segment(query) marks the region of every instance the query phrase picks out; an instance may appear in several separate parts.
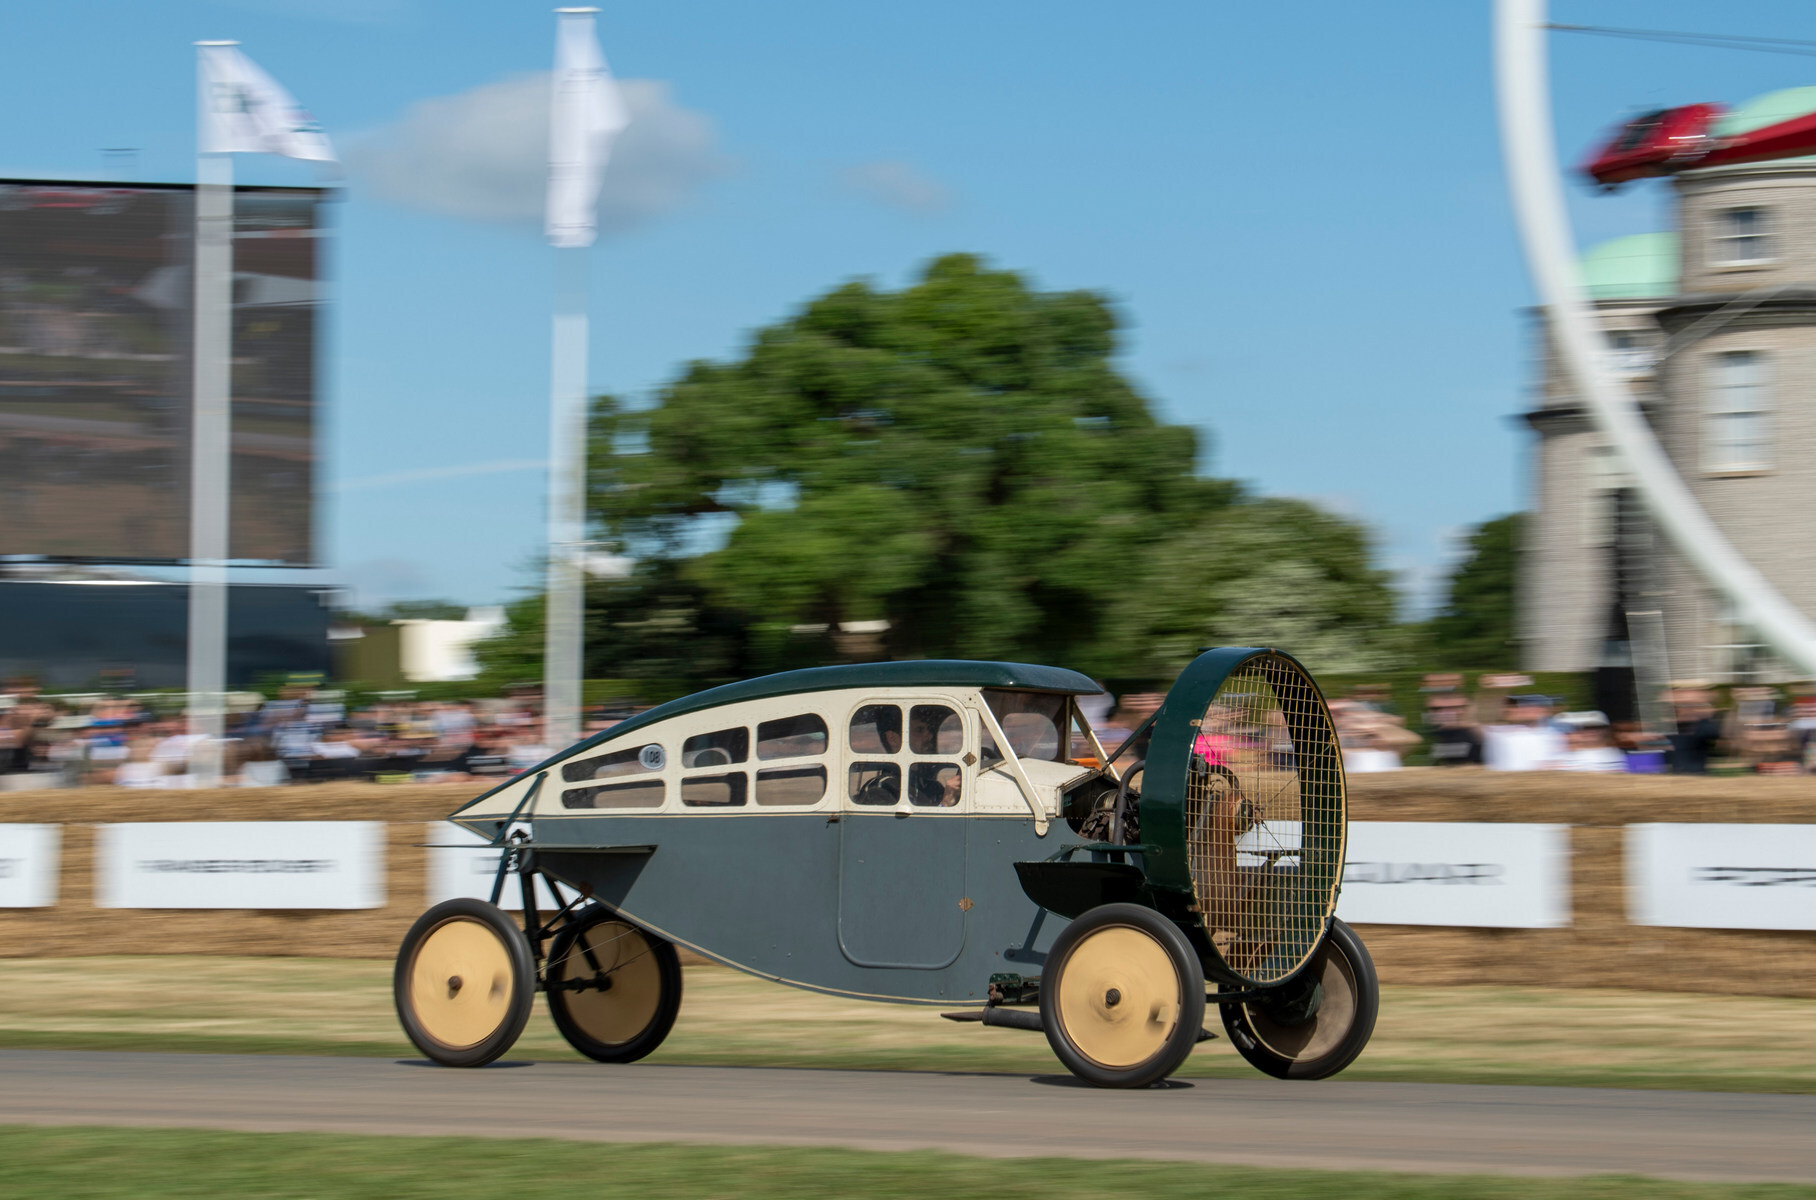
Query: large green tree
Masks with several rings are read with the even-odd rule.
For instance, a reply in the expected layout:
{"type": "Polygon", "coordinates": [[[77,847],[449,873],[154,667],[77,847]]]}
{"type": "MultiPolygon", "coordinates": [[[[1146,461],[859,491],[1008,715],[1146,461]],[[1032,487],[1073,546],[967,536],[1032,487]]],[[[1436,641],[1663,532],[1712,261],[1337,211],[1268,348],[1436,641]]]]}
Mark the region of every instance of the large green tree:
{"type": "MultiPolygon", "coordinates": [[[[630,409],[605,396],[593,406],[588,505],[595,535],[611,539],[637,562],[629,577],[590,585],[587,633],[588,676],[653,681],[652,694],[793,666],[853,658],[950,656],[1039,660],[1116,678],[1169,677],[1204,644],[1268,643],[1299,652],[1314,669],[1372,669],[1393,619],[1394,597],[1361,526],[1298,501],[1249,499],[1236,484],[1199,474],[1200,444],[1194,429],[1163,424],[1116,365],[1118,319],[1109,301],[1093,292],[1036,292],[1019,276],[958,254],[938,259],[900,292],[849,282],[757,334],[735,361],[692,363],[645,408],[630,409]]],[[[512,607],[510,632],[480,652],[490,674],[540,672],[540,597],[512,607]]]]}
{"type": "Polygon", "coordinates": [[[890,656],[1022,657],[1105,669],[1110,611],[1153,545],[1234,499],[1234,487],[1197,476],[1198,439],[1191,428],[1163,425],[1113,363],[1117,319],[1106,299],[1087,292],[1040,293],[969,255],[933,261],[916,283],[893,294],[855,281],[813,301],[792,318],[759,333],[742,359],[728,363],[695,363],[645,411],[600,405],[591,489],[594,519],[640,557],[684,555],[703,518],[728,513],[736,522],[722,548],[692,557],[684,574],[716,603],[749,615],[755,665],[779,665],[828,652],[818,632],[853,623],[888,621],[882,647],[890,656]]]}

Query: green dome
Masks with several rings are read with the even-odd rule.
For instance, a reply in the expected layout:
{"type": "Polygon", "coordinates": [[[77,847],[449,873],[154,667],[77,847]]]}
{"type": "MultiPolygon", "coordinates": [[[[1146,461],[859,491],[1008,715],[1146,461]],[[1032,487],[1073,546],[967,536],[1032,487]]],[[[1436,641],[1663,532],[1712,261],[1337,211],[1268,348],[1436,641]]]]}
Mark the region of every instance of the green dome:
{"type": "Polygon", "coordinates": [[[1715,137],[1725,137],[1749,132],[1816,111],[1816,87],[1800,87],[1771,92],[1754,98],[1723,115],[1715,124],[1712,132],[1715,137]]]}
{"type": "Polygon", "coordinates": [[[1580,267],[1587,295],[1594,300],[1633,300],[1666,298],[1677,294],[1679,273],[1679,236],[1674,233],[1651,233],[1616,238],[1593,247],[1580,258],[1580,267]]]}

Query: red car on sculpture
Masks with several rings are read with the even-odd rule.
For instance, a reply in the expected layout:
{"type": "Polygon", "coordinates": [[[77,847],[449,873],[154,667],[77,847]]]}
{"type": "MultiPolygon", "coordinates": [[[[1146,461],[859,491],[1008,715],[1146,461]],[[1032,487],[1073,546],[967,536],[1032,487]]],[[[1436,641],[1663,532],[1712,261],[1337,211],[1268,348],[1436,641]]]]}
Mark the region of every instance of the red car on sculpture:
{"type": "Polygon", "coordinates": [[[1722,137],[1717,125],[1725,110],[1718,104],[1704,103],[1648,112],[1629,121],[1582,166],[1583,173],[1603,188],[1614,188],[1633,179],[1674,174],[1683,170],[1787,158],[1816,153],[1816,110],[1749,130],[1722,137]]]}
{"type": "Polygon", "coordinates": [[[1612,188],[1635,179],[1669,174],[1696,164],[1708,152],[1712,139],[1709,131],[1723,110],[1718,104],[1695,104],[1676,108],[1650,111],[1629,121],[1584,164],[1581,170],[1602,186],[1612,188]]]}

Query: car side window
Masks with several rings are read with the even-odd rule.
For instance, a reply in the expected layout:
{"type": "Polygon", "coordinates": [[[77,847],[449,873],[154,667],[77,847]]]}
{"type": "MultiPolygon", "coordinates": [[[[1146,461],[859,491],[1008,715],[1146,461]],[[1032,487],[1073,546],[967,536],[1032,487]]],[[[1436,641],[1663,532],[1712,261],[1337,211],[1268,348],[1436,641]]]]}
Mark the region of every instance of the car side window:
{"type": "Polygon", "coordinates": [[[696,776],[683,779],[681,786],[681,803],[687,807],[740,807],[746,804],[748,776],[743,772],[718,775],[696,776]]]}
{"type": "Polygon", "coordinates": [[[920,807],[956,807],[962,798],[963,774],[959,764],[951,762],[917,762],[911,764],[909,770],[909,798],[912,805],[920,807]]]}
{"type": "Polygon", "coordinates": [[[956,711],[944,705],[913,705],[910,711],[910,750],[917,755],[954,755],[962,752],[964,737],[963,722],[956,711]]]}
{"type": "Polygon", "coordinates": [[[682,750],[682,768],[690,768],[731,765],[746,762],[749,752],[750,735],[748,728],[740,727],[695,736],[685,739],[682,750]]]}
{"type": "Polygon", "coordinates": [[[823,765],[765,768],[757,772],[755,789],[756,805],[761,806],[807,806],[816,804],[825,796],[828,780],[827,768],[823,765]]]}
{"type": "Polygon", "coordinates": [[[570,789],[561,794],[561,804],[566,809],[642,809],[661,808],[665,799],[665,785],[663,779],[657,778],[591,787],[570,789]]]}
{"type": "Polygon", "coordinates": [[[896,754],[902,748],[902,713],[899,706],[882,704],[860,706],[851,718],[848,731],[848,745],[852,752],[862,754],[896,754]]]}
{"type": "Polygon", "coordinates": [[[663,747],[658,744],[648,744],[619,750],[603,755],[567,762],[562,765],[562,779],[569,783],[660,772],[666,763],[663,747]]]}
{"type": "Polygon", "coordinates": [[[849,771],[849,795],[856,805],[893,806],[900,800],[902,771],[899,764],[892,762],[853,762],[849,771]]]}
{"type": "Polygon", "coordinates": [[[823,755],[828,747],[828,728],[824,719],[816,714],[809,713],[760,723],[757,727],[757,756],[759,760],[765,760],[823,755]]]}

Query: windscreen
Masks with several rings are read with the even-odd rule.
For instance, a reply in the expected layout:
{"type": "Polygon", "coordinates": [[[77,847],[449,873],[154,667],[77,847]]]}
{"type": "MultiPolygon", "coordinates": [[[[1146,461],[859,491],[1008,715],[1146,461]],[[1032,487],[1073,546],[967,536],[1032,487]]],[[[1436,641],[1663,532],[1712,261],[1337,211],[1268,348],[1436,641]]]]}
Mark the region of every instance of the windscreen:
{"type": "MultiPolygon", "coordinates": [[[[1063,694],[1040,693],[987,688],[982,694],[1018,758],[1048,761],[1065,761],[1065,741],[1061,731],[1065,729],[1070,696],[1063,694]]],[[[986,758],[994,748],[987,737],[985,745],[986,758]]]]}

